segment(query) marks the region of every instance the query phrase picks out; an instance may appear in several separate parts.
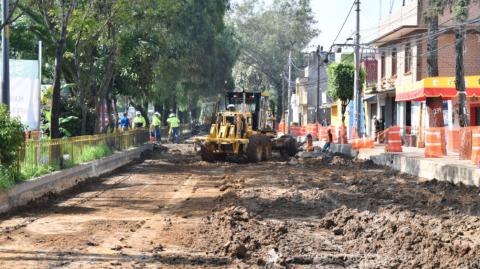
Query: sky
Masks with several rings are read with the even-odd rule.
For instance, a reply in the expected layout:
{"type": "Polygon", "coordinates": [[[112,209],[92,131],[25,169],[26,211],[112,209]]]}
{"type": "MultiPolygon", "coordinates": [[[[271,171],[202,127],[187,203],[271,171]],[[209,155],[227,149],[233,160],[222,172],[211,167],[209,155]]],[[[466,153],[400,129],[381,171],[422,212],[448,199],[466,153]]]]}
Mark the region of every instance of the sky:
{"type": "MultiPolygon", "coordinates": [[[[315,19],[317,22],[317,27],[321,32],[317,37],[313,39],[309,46],[306,50],[315,50],[318,45],[324,46],[325,51],[329,49],[340,29],[354,1],[355,0],[310,0],[315,19]]],[[[373,40],[376,36],[380,19],[388,15],[391,9],[394,11],[402,5],[403,0],[361,0],[360,15],[361,43],[365,43],[373,40]]],[[[353,9],[343,30],[335,43],[344,43],[348,37],[352,36],[355,31],[355,26],[356,16],[353,9]]],[[[268,5],[276,0],[264,0],[268,5]]],[[[240,2],[243,0],[232,0],[232,2],[240,2]]],[[[408,3],[415,0],[404,0],[408,3]]]]}
{"type": "MultiPolygon", "coordinates": [[[[313,40],[310,45],[310,49],[314,48],[318,45],[323,45],[325,50],[330,47],[339,31],[354,1],[355,0],[311,0],[311,4],[317,23],[317,27],[321,32],[318,37],[313,40]]],[[[377,36],[377,31],[380,19],[388,15],[392,9],[394,11],[402,5],[403,0],[361,0],[360,24],[361,42],[364,43],[371,41],[377,36]]],[[[343,30],[335,43],[344,43],[347,38],[353,35],[355,31],[356,15],[354,9],[350,15],[343,30]]],[[[417,0],[406,0],[407,3],[417,0]]],[[[270,2],[276,0],[269,0],[270,2]]]]}

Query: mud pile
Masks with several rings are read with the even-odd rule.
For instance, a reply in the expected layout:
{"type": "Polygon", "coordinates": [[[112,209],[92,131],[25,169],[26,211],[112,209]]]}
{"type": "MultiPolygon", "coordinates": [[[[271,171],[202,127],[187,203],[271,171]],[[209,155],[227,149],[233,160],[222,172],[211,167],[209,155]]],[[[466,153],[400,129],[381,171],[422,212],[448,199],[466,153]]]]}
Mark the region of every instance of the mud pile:
{"type": "Polygon", "coordinates": [[[366,211],[362,212],[346,207],[342,207],[330,213],[321,220],[320,228],[329,229],[335,236],[342,237],[345,243],[344,248],[350,252],[363,252],[397,258],[390,261],[390,266],[399,266],[433,268],[480,268],[480,254],[479,235],[480,222],[478,218],[466,217],[444,216],[440,219],[414,214],[416,213],[400,210],[386,210],[376,213],[366,211]]]}

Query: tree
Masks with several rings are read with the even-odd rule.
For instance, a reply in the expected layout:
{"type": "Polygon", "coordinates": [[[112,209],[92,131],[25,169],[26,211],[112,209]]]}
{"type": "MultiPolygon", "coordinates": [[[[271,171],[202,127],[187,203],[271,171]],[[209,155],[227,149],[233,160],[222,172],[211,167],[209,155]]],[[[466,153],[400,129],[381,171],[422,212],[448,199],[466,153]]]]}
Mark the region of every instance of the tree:
{"type": "Polygon", "coordinates": [[[9,13],[6,21],[2,22],[0,25],[0,30],[1,30],[6,27],[4,26],[10,25],[23,16],[23,12],[17,12],[18,8],[22,3],[22,1],[20,0],[15,0],[12,2],[10,2],[9,9],[8,8],[9,13]]]}
{"type": "MultiPolygon", "coordinates": [[[[327,95],[333,100],[340,100],[341,102],[342,124],[345,125],[345,116],[346,108],[351,100],[353,99],[354,93],[354,79],[355,67],[353,64],[344,62],[330,64],[327,68],[328,85],[327,95]]],[[[362,86],[364,82],[366,77],[366,72],[363,68],[360,71],[360,82],[362,86]]]]}
{"type": "Polygon", "coordinates": [[[230,18],[240,38],[241,50],[239,62],[234,69],[237,83],[247,75],[262,83],[263,88],[274,88],[277,93],[277,115],[282,115],[282,82],[286,73],[288,53],[292,51],[294,61],[297,66],[302,65],[304,57],[302,52],[318,33],[314,26],[315,22],[309,0],[282,0],[276,1],[270,6],[266,6],[261,2],[253,0],[246,0],[236,6],[230,18]]]}
{"type": "Polygon", "coordinates": [[[465,26],[464,22],[468,19],[469,13],[469,8],[470,0],[454,0],[452,4],[453,13],[457,23],[459,24],[458,29],[455,34],[456,66],[456,71],[455,82],[458,94],[459,102],[459,121],[461,127],[465,127],[470,125],[469,120],[466,99],[465,79],[464,74],[464,50],[465,30],[465,26]]]}
{"type": "MultiPolygon", "coordinates": [[[[427,55],[427,71],[429,77],[436,77],[439,75],[438,64],[438,29],[439,31],[438,19],[439,15],[442,15],[447,3],[447,0],[429,0],[428,5],[423,15],[425,21],[428,25],[427,55]]],[[[443,110],[443,101],[442,97],[427,97],[426,102],[429,118],[429,123],[430,127],[444,127],[443,110]],[[435,110],[439,108],[442,110],[442,113],[436,113],[435,110]]]]}
{"type": "Polygon", "coordinates": [[[78,4],[79,0],[38,0],[34,2],[38,10],[42,16],[45,23],[47,25],[51,41],[55,44],[55,67],[53,85],[53,90],[51,114],[50,129],[51,138],[60,138],[61,134],[59,128],[60,102],[61,79],[62,75],[62,70],[64,59],[64,51],[67,39],[67,30],[71,16],[78,4]]]}

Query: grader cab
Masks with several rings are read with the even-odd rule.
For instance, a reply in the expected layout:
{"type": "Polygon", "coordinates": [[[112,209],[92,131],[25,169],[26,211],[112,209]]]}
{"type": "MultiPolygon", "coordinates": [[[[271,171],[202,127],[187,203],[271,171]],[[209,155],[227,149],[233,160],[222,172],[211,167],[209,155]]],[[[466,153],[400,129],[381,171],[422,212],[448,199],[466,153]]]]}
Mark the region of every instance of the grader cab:
{"type": "Polygon", "coordinates": [[[234,92],[226,94],[225,103],[226,110],[218,113],[215,121],[211,126],[209,135],[195,138],[195,142],[200,145],[200,151],[202,160],[210,162],[226,160],[227,155],[236,156],[246,156],[250,162],[256,162],[269,160],[272,156],[272,150],[279,150],[283,155],[294,156],[297,151],[295,139],[289,136],[285,136],[278,138],[274,126],[275,121],[268,109],[268,96],[260,93],[244,92],[234,92]]]}

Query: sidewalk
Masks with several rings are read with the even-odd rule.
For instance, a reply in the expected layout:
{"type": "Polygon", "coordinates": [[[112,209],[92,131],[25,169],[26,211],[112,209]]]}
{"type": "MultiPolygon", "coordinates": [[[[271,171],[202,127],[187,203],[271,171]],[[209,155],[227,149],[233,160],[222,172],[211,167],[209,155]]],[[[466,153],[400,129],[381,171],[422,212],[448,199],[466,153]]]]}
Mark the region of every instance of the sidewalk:
{"type": "MultiPolygon", "coordinates": [[[[384,145],[376,145],[373,149],[361,149],[357,151],[350,150],[350,155],[359,157],[359,159],[372,160],[375,164],[389,167],[400,172],[430,180],[437,179],[435,180],[451,182],[455,184],[462,183],[466,185],[471,185],[480,186],[480,169],[474,166],[470,160],[459,160],[458,155],[451,154],[441,158],[424,158],[424,149],[409,147],[402,147],[403,153],[385,153],[384,149],[384,145]]],[[[341,150],[336,149],[336,151],[345,153],[345,149],[341,150]]]]}

